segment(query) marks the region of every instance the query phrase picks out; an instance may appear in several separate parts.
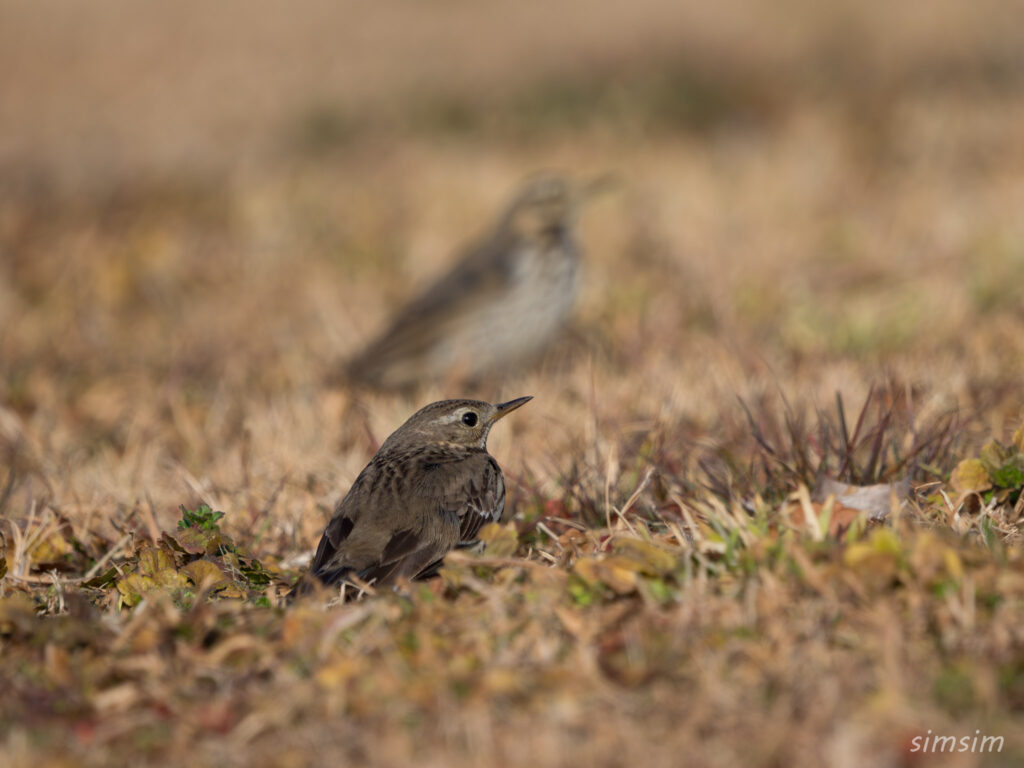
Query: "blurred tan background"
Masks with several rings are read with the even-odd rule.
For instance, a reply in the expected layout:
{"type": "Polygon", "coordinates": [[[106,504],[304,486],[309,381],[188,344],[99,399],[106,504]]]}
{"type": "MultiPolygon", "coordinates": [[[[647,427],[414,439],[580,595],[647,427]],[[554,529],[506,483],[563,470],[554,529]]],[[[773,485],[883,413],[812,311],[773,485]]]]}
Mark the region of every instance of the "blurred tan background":
{"type": "MultiPolygon", "coordinates": [[[[308,2],[299,10],[268,2],[182,3],[149,5],[102,0],[94,3],[3,3],[0,36],[0,117],[4,125],[0,155],[6,169],[34,169],[63,178],[115,179],[144,172],[180,174],[263,163],[297,149],[294,142],[341,142],[343,135],[424,129],[498,127],[491,111],[573,113],[583,123],[610,122],[615,130],[662,120],[687,129],[739,114],[753,120],[781,114],[803,100],[839,103],[862,99],[878,111],[862,120],[886,122],[894,105],[914,94],[959,91],[967,98],[1013,86],[1021,66],[1018,2],[834,3],[745,1],[714,9],[702,3],[643,0],[628,4],[509,2],[382,3],[308,2]]],[[[554,122],[558,115],[519,115],[523,124],[554,122]]]]}

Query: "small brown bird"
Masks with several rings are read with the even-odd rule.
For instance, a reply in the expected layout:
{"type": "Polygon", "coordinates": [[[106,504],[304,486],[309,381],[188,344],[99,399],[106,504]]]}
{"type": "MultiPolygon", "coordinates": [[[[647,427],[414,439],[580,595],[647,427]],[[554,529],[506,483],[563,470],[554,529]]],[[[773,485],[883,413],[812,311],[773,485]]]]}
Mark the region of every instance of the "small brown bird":
{"type": "Polygon", "coordinates": [[[465,252],[453,268],[398,312],[388,328],[348,362],[343,378],[354,383],[386,388],[406,388],[426,380],[474,380],[489,372],[510,368],[540,353],[567,321],[577,298],[580,279],[580,251],[575,234],[578,200],[604,182],[575,190],[564,178],[551,174],[541,174],[529,179],[490,232],[465,252]]]}
{"type": "Polygon", "coordinates": [[[505,487],[501,469],[485,448],[490,429],[499,420],[533,398],[523,397],[496,405],[465,399],[439,401],[423,407],[388,437],[339,504],[322,537],[307,576],[296,586],[291,595],[307,593],[316,581],[328,586],[359,581],[379,586],[390,585],[400,579],[423,579],[435,575],[445,555],[455,546],[470,546],[483,524],[499,520],[505,505],[505,487]]]}

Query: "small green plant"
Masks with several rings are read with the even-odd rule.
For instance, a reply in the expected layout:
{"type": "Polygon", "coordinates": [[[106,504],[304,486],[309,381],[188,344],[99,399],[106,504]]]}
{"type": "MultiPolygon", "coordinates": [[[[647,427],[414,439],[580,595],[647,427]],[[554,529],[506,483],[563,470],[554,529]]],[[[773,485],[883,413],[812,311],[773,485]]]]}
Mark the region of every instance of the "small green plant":
{"type": "Polygon", "coordinates": [[[208,506],[204,504],[194,510],[188,510],[181,504],[179,508],[182,514],[182,518],[178,523],[178,528],[183,530],[191,528],[196,528],[207,531],[214,531],[219,529],[218,525],[218,521],[224,517],[224,513],[220,511],[214,511],[208,506]]]}

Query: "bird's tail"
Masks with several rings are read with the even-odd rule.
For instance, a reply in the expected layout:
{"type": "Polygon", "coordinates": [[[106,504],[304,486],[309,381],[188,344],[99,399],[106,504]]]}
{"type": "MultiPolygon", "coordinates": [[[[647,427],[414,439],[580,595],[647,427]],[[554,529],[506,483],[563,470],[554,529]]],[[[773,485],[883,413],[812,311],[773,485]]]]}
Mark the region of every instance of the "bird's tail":
{"type": "Polygon", "coordinates": [[[338,587],[344,583],[349,584],[356,593],[368,587],[366,583],[354,569],[349,567],[343,567],[330,570],[322,571],[315,574],[309,572],[305,573],[285,596],[285,604],[289,605],[297,599],[319,593],[327,594],[329,592],[335,595],[338,587]]]}

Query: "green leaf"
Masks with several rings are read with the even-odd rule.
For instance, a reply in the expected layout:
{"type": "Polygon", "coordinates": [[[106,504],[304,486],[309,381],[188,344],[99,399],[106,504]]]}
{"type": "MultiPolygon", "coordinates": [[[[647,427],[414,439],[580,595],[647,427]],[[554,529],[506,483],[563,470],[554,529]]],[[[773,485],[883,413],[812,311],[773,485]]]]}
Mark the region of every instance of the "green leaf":
{"type": "Polygon", "coordinates": [[[252,588],[260,589],[265,587],[270,584],[273,578],[273,573],[265,569],[258,560],[253,559],[246,563],[243,560],[240,571],[252,588]]]}
{"type": "Polygon", "coordinates": [[[983,542],[990,549],[994,548],[997,544],[997,535],[993,527],[991,518],[985,516],[980,522],[979,528],[983,542]]]}
{"type": "Polygon", "coordinates": [[[1012,452],[996,440],[992,440],[981,449],[979,459],[990,474],[1003,465],[1011,458],[1012,452]]]}
{"type": "Polygon", "coordinates": [[[995,484],[1003,488],[1014,489],[1024,485],[1024,471],[1015,461],[1004,465],[996,470],[992,475],[992,479],[995,484]]]}
{"type": "Polygon", "coordinates": [[[178,528],[182,529],[197,528],[201,530],[210,531],[218,530],[217,522],[226,515],[220,511],[214,511],[208,506],[204,504],[195,510],[186,510],[183,505],[178,506],[182,514],[182,518],[178,523],[178,528]]]}
{"type": "Polygon", "coordinates": [[[573,576],[570,580],[568,586],[570,595],[575,604],[582,606],[588,606],[594,602],[597,596],[594,586],[587,583],[581,578],[573,576]]]}
{"type": "Polygon", "coordinates": [[[102,589],[112,585],[116,580],[119,575],[117,569],[112,567],[106,571],[82,583],[83,587],[102,589]]]}

